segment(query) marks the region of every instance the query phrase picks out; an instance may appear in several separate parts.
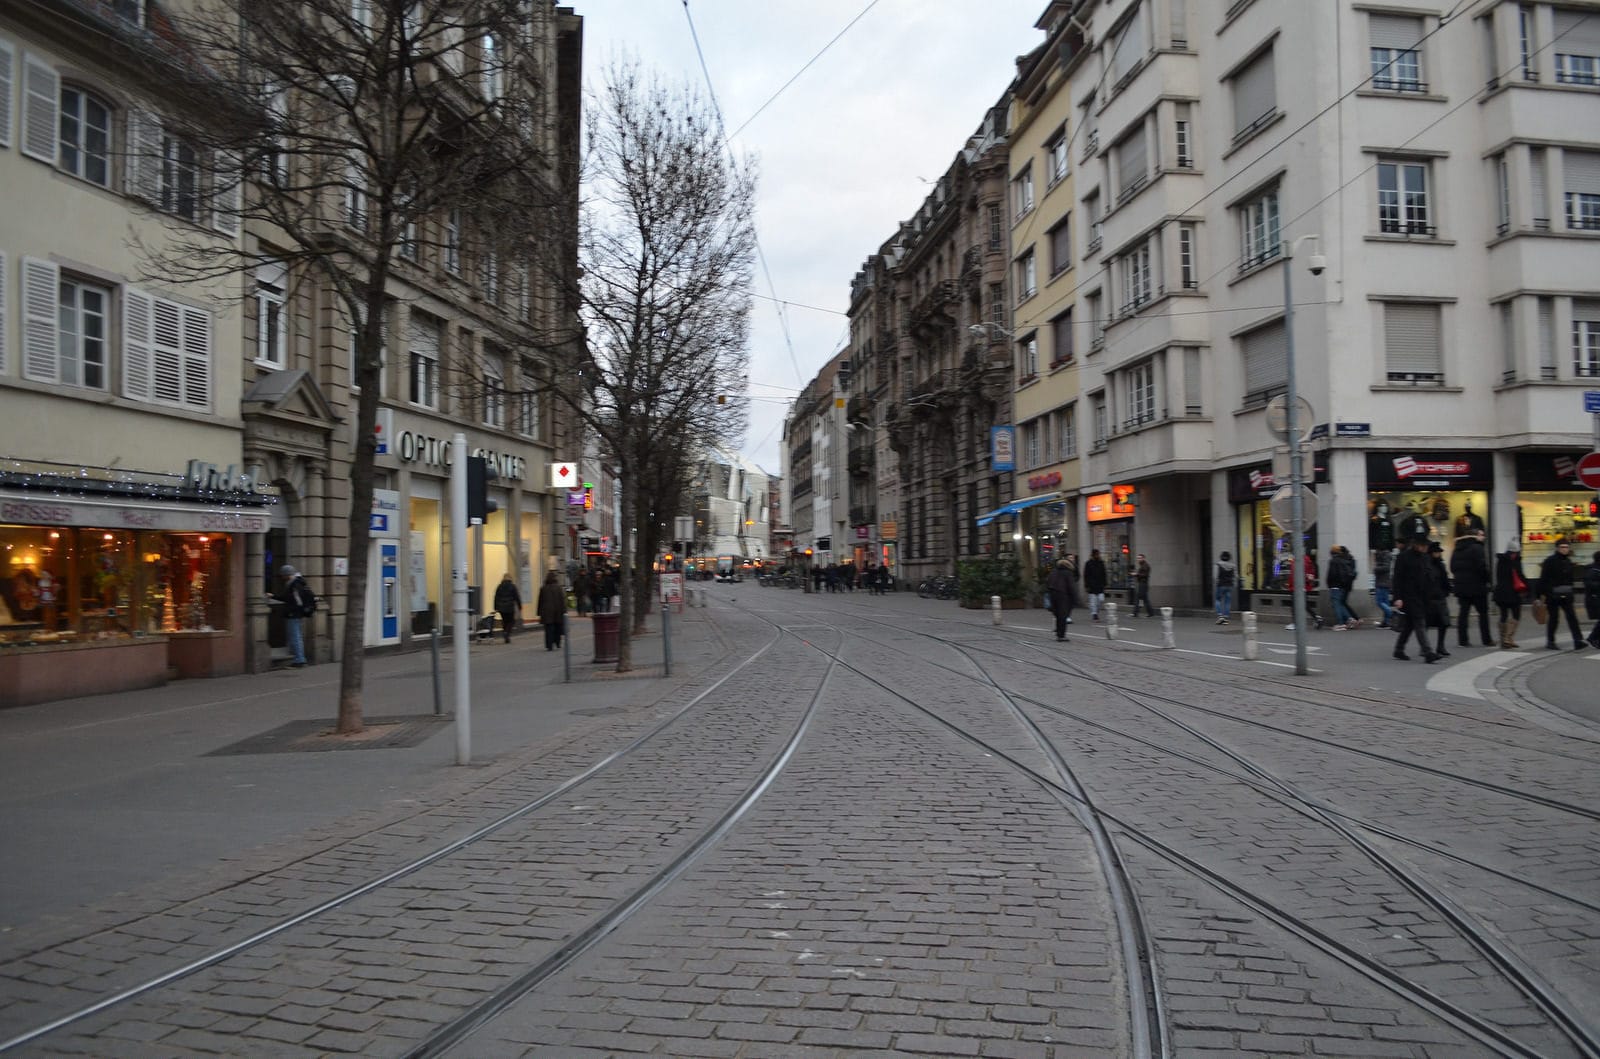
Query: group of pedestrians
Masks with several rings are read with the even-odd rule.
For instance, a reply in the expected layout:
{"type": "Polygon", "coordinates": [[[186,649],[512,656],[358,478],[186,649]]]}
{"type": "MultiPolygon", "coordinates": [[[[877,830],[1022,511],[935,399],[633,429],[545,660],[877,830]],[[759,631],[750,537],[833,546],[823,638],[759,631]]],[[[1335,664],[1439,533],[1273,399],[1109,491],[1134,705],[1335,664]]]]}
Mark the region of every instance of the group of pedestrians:
{"type": "Polygon", "coordinates": [[[813,589],[817,592],[853,592],[859,587],[871,594],[878,595],[886,594],[892,586],[890,570],[887,566],[868,562],[858,569],[855,563],[847,561],[842,563],[821,565],[812,568],[813,589]]]}
{"type": "MultiPolygon", "coordinates": [[[[1046,605],[1054,617],[1057,641],[1066,641],[1066,626],[1072,622],[1071,612],[1082,605],[1088,607],[1091,622],[1099,623],[1105,602],[1108,577],[1106,565],[1098,549],[1094,549],[1080,571],[1076,553],[1068,553],[1055,563],[1045,583],[1046,605]]],[[[1136,559],[1133,574],[1133,598],[1132,617],[1139,617],[1141,608],[1146,616],[1155,616],[1155,611],[1149,597],[1151,566],[1144,554],[1140,553],[1136,559]]]]}

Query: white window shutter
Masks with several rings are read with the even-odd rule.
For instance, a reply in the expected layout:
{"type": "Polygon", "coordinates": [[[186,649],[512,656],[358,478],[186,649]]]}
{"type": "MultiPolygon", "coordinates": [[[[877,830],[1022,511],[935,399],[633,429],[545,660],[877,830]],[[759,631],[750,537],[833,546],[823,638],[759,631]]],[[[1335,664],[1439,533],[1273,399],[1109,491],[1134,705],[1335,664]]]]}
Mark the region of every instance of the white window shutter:
{"type": "Polygon", "coordinates": [[[21,146],[23,153],[51,165],[56,165],[59,128],[59,77],[53,68],[31,55],[25,55],[23,70],[23,131],[21,146]]]}
{"type": "Polygon", "coordinates": [[[182,340],[183,384],[182,402],[185,406],[208,411],[211,404],[211,349],[212,343],[210,314],[200,309],[182,307],[182,340]]]}
{"type": "Polygon", "coordinates": [[[48,261],[24,257],[22,261],[22,367],[24,377],[47,382],[58,381],[58,331],[59,267],[48,261]]]}
{"type": "Polygon", "coordinates": [[[215,230],[229,236],[237,236],[239,232],[239,214],[241,207],[244,176],[240,155],[232,152],[220,152],[215,156],[212,175],[213,185],[211,223],[215,230]]]}
{"type": "Polygon", "coordinates": [[[183,395],[183,331],[182,306],[160,298],[153,298],[152,325],[152,396],[157,403],[175,405],[181,404],[183,395]]]}
{"type": "Polygon", "coordinates": [[[153,305],[154,300],[150,295],[131,287],[124,287],[123,292],[123,340],[122,358],[124,395],[131,399],[149,402],[152,398],[153,351],[152,347],[153,305]]]}
{"type": "Polygon", "coordinates": [[[162,133],[159,117],[151,112],[130,108],[127,117],[127,150],[125,162],[125,191],[130,195],[141,199],[153,205],[159,205],[161,201],[161,176],[162,168],[161,147],[162,133]]]}
{"type": "Polygon", "coordinates": [[[15,49],[11,43],[0,39],[0,146],[9,147],[12,141],[12,88],[15,77],[15,49]]]}
{"type": "Polygon", "coordinates": [[[3,251],[0,251],[0,375],[6,374],[9,366],[7,353],[8,319],[6,312],[6,301],[8,289],[7,282],[6,257],[3,251]]]}

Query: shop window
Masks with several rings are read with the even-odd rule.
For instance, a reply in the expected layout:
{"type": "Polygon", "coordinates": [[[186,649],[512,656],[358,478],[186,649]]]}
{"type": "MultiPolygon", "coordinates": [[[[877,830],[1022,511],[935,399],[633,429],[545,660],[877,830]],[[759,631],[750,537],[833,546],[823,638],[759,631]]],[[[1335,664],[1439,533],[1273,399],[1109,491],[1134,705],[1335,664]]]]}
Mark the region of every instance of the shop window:
{"type": "MultiPolygon", "coordinates": [[[[1235,555],[1238,562],[1238,585],[1247,591],[1292,592],[1292,537],[1271,519],[1269,501],[1261,500],[1240,505],[1238,509],[1238,537],[1235,555]]],[[[1318,551],[1317,526],[1307,527],[1304,536],[1304,553],[1316,562],[1318,551]]]]}
{"type": "Polygon", "coordinates": [[[232,600],[229,580],[231,537],[216,534],[141,532],[112,529],[0,525],[0,646],[116,640],[147,635],[227,631],[232,600]]]}

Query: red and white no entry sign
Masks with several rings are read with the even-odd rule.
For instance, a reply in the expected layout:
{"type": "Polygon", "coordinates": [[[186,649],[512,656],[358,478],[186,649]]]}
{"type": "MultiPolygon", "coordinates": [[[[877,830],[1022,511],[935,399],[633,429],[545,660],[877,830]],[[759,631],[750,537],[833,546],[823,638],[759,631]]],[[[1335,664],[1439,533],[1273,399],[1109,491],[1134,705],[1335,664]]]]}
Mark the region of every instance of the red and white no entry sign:
{"type": "Polygon", "coordinates": [[[1580,484],[1587,488],[1600,489],[1600,452],[1591,452],[1580,459],[1576,467],[1576,476],[1580,484]]]}

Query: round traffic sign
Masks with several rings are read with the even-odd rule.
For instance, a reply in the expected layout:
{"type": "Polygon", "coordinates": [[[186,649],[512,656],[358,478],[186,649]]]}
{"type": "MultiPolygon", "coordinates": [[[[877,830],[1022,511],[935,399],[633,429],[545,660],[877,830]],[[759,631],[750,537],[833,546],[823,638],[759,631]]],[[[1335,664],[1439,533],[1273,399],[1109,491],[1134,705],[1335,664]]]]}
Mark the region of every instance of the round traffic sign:
{"type": "Polygon", "coordinates": [[[1585,488],[1600,489],[1600,451],[1589,453],[1581,458],[1576,467],[1576,478],[1585,488]]]}

